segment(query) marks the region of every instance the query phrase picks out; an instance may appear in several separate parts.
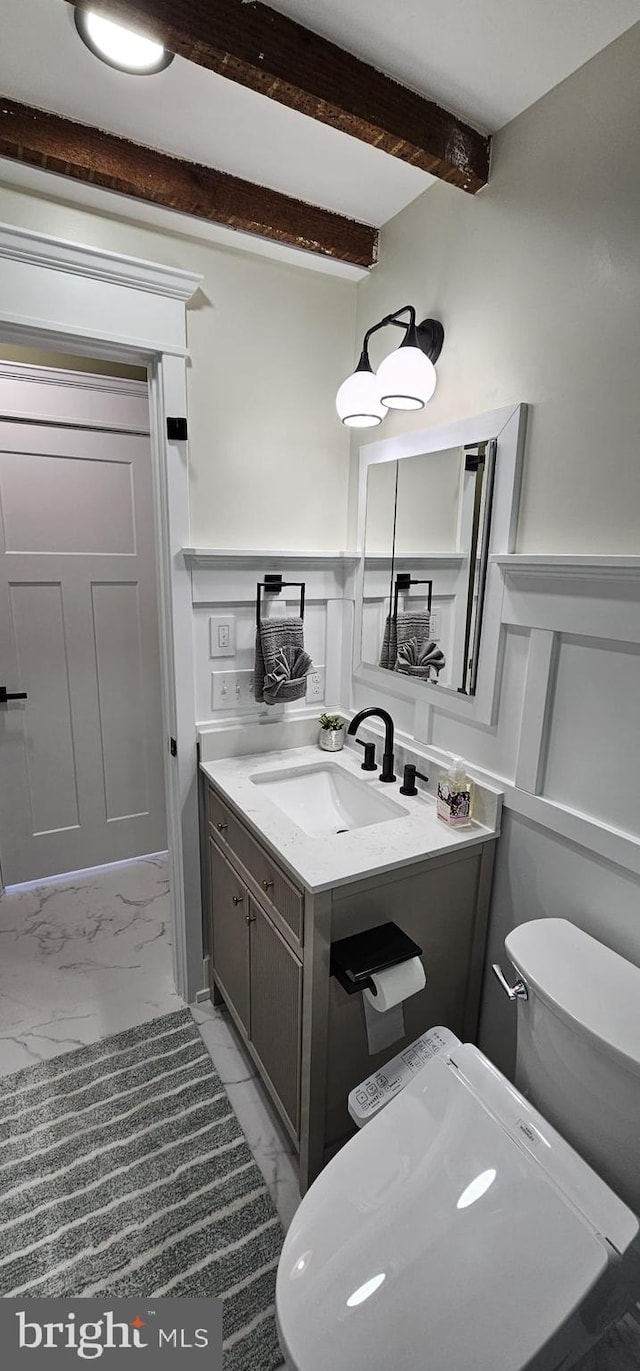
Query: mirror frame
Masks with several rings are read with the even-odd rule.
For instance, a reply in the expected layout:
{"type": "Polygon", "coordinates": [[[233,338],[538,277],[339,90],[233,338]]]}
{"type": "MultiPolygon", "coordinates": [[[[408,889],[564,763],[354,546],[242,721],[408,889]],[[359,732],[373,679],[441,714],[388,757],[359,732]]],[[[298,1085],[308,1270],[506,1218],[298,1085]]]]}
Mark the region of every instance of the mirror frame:
{"type": "Polygon", "coordinates": [[[369,685],[387,694],[440,708],[446,713],[476,723],[491,724],[494,720],[501,650],[501,616],[504,578],[495,557],[514,551],[520,495],[527,409],[526,405],[520,404],[443,425],[364,445],[360,448],[359,470],[356,595],[353,646],[353,676],[358,683],[369,685]],[[366,506],[368,469],[372,465],[492,440],[497,442],[492,510],[475,695],[462,694],[454,688],[410,679],[363,661],[361,654],[364,590],[366,506]]]}

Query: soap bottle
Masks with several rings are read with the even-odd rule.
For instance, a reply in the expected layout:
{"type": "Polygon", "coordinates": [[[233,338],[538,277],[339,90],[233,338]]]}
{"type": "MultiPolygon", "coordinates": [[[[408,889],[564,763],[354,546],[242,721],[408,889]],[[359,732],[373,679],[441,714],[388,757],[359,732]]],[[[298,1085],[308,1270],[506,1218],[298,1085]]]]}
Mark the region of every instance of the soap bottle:
{"type": "Polygon", "coordinates": [[[437,802],[437,815],[452,827],[468,826],[472,821],[471,811],[472,803],[472,784],[467,774],[465,764],[462,758],[451,754],[450,764],[447,770],[441,773],[438,785],[437,802]]]}

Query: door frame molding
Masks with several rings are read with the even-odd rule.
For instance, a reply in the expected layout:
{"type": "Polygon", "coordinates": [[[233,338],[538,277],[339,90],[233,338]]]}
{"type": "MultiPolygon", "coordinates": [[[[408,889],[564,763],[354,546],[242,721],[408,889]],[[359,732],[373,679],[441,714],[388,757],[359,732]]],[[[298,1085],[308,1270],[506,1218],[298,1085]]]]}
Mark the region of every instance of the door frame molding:
{"type": "Polygon", "coordinates": [[[190,1003],[202,987],[203,978],[194,666],[192,639],[191,575],[181,550],[190,544],[188,465],[188,442],[167,439],[167,416],[187,416],[186,360],[188,356],[186,306],[203,278],[191,272],[0,224],[0,342],[147,366],[154,524],[158,564],[158,587],[168,846],[170,866],[173,967],[177,992],[190,1003]],[[176,738],[177,756],[170,754],[170,738],[176,738]]]}

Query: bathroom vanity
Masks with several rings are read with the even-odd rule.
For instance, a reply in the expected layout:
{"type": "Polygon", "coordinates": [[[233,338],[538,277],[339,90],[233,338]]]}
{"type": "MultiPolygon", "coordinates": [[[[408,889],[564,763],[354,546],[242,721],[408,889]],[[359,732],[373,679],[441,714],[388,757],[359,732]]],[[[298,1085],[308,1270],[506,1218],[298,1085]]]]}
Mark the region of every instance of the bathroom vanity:
{"type": "Polygon", "coordinates": [[[213,1002],[225,1003],[300,1156],[301,1189],[305,1190],[331,1156],[353,1131],[347,1108],[348,1091],[432,1024],[444,1023],[464,1040],[475,1040],[495,842],[499,829],[500,795],[478,788],[477,807],[481,820],[464,829],[450,829],[436,817],[434,797],[424,791],[409,799],[399,795],[399,784],[379,786],[377,773],[364,773],[351,747],[326,759],[315,746],[202,763],[203,840],[213,1002]],[[392,919],[422,947],[427,986],[404,1002],[405,1037],[375,1056],[369,1052],[361,994],[348,995],[331,973],[331,943],[392,919]]]}

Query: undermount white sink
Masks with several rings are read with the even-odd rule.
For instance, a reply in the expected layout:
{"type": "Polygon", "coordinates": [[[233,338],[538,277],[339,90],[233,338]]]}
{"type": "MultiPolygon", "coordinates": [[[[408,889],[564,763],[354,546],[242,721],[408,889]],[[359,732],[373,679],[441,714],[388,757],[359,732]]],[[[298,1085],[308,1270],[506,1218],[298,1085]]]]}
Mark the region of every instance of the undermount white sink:
{"type": "Polygon", "coordinates": [[[277,771],[253,774],[250,778],[254,785],[261,787],[269,799],[310,836],[341,833],[406,816],[407,810],[366,782],[361,781],[335,763],[328,762],[277,771]]]}

